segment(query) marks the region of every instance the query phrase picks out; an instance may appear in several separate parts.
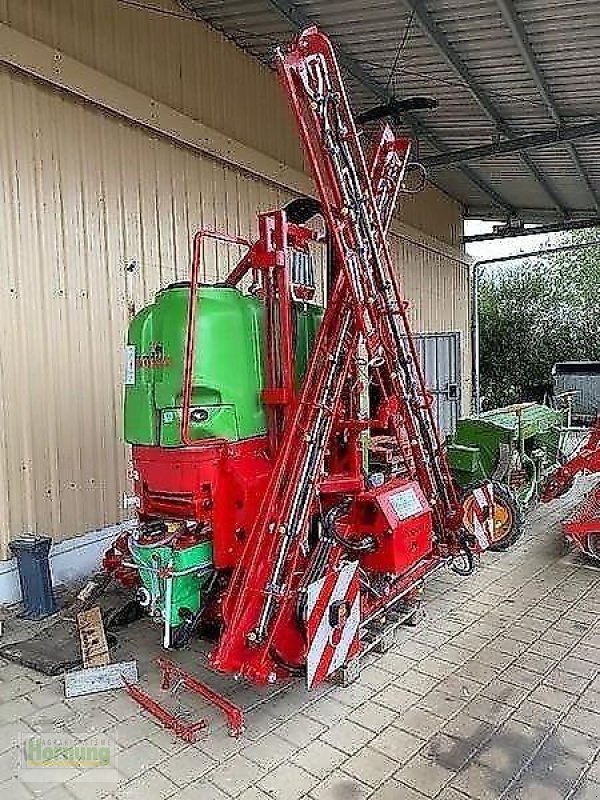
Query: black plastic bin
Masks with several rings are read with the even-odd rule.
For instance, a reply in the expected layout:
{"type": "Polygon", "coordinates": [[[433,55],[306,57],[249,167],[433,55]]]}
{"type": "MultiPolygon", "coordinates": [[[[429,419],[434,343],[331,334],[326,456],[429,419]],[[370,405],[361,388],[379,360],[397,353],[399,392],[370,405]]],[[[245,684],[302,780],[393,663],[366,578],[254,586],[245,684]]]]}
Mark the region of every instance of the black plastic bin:
{"type": "Polygon", "coordinates": [[[55,613],[58,607],[53,592],[49,561],[49,553],[52,542],[51,537],[43,536],[41,537],[24,537],[14,540],[9,543],[10,548],[17,560],[23,607],[23,617],[30,619],[40,619],[55,613]]]}

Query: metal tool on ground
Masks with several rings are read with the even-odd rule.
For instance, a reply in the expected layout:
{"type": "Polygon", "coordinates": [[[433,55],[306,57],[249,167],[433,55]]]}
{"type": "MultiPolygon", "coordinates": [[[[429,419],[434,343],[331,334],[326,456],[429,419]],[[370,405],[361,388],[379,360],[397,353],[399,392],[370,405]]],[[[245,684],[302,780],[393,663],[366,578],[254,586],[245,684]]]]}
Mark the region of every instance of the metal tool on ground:
{"type": "MultiPolygon", "coordinates": [[[[161,671],[161,690],[166,691],[170,690],[175,693],[185,689],[198,695],[221,710],[227,719],[230,736],[239,737],[245,728],[243,711],[224,697],[199,680],[190,673],[166,658],[156,658],[155,663],[161,671]]],[[[177,716],[169,709],[139,687],[127,684],[126,688],[131,697],[158,721],[162,725],[172,730],[175,735],[191,743],[195,742],[200,731],[208,727],[205,719],[189,723],[177,716]]]]}

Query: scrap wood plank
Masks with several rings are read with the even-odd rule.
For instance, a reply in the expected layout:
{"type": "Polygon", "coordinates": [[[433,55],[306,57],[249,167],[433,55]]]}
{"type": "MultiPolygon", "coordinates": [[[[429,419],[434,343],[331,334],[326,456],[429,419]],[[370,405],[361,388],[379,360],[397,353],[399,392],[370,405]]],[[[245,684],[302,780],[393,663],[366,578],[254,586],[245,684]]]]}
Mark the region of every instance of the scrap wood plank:
{"type": "Polygon", "coordinates": [[[110,662],[110,656],[100,606],[95,606],[89,610],[78,612],[77,617],[79,631],[83,664],[85,668],[107,666],[110,662]]]}

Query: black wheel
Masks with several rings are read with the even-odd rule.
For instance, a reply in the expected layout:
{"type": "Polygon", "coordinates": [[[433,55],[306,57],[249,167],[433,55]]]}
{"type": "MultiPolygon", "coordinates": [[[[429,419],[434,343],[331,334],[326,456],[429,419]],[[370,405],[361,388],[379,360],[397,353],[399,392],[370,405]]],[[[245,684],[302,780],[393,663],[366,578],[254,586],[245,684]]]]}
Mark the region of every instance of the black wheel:
{"type": "Polygon", "coordinates": [[[494,528],[490,550],[495,551],[504,551],[516,543],[523,533],[524,523],[522,511],[515,497],[507,487],[498,483],[493,483],[495,508],[494,515],[494,528]]]}

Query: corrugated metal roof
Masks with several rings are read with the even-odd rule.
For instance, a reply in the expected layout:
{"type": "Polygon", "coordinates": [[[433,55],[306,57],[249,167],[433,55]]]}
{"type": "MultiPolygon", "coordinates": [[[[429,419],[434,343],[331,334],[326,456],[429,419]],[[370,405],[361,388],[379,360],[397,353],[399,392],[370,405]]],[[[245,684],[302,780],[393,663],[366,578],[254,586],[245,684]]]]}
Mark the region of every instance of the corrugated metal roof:
{"type": "MultiPolygon", "coordinates": [[[[304,24],[317,24],[327,32],[352,66],[346,77],[351,99],[357,112],[378,104],[384,94],[400,97],[429,93],[440,101],[437,111],[414,115],[422,128],[419,143],[421,157],[535,133],[556,131],[563,126],[600,120],[600,3],[596,0],[371,0],[216,0],[180,0],[183,5],[265,62],[270,62],[275,46],[285,41],[304,24]],[[392,69],[402,39],[406,40],[393,74],[392,69]]],[[[597,216],[600,202],[600,125],[598,135],[567,144],[561,143],[512,154],[431,168],[430,178],[464,204],[468,216],[502,217],[510,213],[527,220],[559,220],[569,216],[597,216]]]]}

